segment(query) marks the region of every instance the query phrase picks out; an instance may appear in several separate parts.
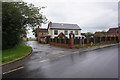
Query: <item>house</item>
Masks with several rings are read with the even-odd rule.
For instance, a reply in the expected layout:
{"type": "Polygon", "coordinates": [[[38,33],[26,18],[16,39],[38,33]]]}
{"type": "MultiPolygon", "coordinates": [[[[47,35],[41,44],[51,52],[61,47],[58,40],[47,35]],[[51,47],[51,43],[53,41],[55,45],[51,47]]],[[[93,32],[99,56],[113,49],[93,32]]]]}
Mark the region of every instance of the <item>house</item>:
{"type": "Polygon", "coordinates": [[[60,34],[64,36],[65,35],[65,37],[70,38],[70,35],[74,35],[74,37],[80,38],[79,37],[82,37],[82,35],[81,35],[81,28],[77,24],[66,24],[66,23],[53,23],[51,22],[48,24],[48,34],[52,38],[58,37],[60,34]],[[63,34],[65,34],[63,35],[63,34]]]}
{"type": "Polygon", "coordinates": [[[45,39],[48,35],[48,29],[43,28],[39,28],[39,27],[38,25],[37,32],[37,37],[38,41],[43,41],[43,43],[45,39]]]}
{"type": "Polygon", "coordinates": [[[118,29],[119,28],[110,28],[107,32],[107,36],[110,37],[118,37],[119,32],[118,29]]]}
{"type": "Polygon", "coordinates": [[[95,32],[94,35],[94,37],[106,37],[106,32],[102,33],[104,32],[95,32]]]}

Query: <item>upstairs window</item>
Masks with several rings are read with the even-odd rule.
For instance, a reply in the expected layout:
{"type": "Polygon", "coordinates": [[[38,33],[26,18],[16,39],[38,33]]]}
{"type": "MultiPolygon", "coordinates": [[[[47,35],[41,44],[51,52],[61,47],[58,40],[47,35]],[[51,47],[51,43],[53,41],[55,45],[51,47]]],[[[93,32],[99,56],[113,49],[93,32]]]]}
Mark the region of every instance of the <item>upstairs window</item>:
{"type": "Polygon", "coordinates": [[[43,33],[40,34],[43,36],[43,33]]]}
{"type": "Polygon", "coordinates": [[[75,35],[78,35],[78,31],[75,31],[75,35]]]}
{"type": "Polygon", "coordinates": [[[58,30],[54,30],[54,35],[58,35],[58,30]]]}
{"type": "Polygon", "coordinates": [[[68,35],[68,31],[65,31],[65,35],[68,35]]]}
{"type": "Polygon", "coordinates": [[[69,32],[72,33],[73,33],[73,31],[69,32]]]}

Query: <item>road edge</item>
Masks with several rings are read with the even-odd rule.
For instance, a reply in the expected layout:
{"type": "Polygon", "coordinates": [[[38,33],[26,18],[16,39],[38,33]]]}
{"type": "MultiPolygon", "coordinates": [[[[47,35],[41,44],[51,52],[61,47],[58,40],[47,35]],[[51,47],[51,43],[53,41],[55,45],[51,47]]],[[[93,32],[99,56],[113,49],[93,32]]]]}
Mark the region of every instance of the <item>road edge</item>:
{"type": "Polygon", "coordinates": [[[11,64],[18,61],[22,60],[30,55],[33,51],[33,48],[30,52],[29,54],[28,52],[28,54],[24,56],[14,60],[0,65],[0,66],[4,67],[3,66],[11,64]]]}
{"type": "Polygon", "coordinates": [[[100,46],[98,46],[90,48],[85,48],[85,50],[82,50],[82,51],[78,49],[80,53],[81,52],[85,52],[95,50],[104,48],[114,46],[119,45],[120,43],[115,43],[117,44],[112,44],[100,46]]]}

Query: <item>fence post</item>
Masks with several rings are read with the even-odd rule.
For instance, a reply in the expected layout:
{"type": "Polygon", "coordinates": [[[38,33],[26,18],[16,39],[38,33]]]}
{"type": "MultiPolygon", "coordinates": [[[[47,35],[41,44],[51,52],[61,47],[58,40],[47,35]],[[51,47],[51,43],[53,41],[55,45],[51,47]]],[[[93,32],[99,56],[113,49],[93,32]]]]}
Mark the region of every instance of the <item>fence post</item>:
{"type": "Polygon", "coordinates": [[[47,38],[45,38],[45,45],[47,42],[47,38]]]}
{"type": "Polygon", "coordinates": [[[111,42],[111,38],[110,36],[110,40],[111,42]]]}
{"type": "Polygon", "coordinates": [[[116,37],[114,37],[114,41],[116,42],[116,37]]]}
{"type": "Polygon", "coordinates": [[[61,45],[61,39],[59,37],[60,43],[61,45]]]}
{"type": "Polygon", "coordinates": [[[105,38],[105,44],[107,41],[106,36],[105,38]]]}
{"type": "Polygon", "coordinates": [[[66,38],[64,38],[65,43],[63,44],[66,44],[66,38]]]}
{"type": "Polygon", "coordinates": [[[95,37],[94,40],[94,45],[96,42],[95,41],[95,37]]]}
{"type": "Polygon", "coordinates": [[[101,42],[101,36],[100,38],[100,44],[101,42]]]}
{"type": "Polygon", "coordinates": [[[55,43],[57,43],[57,38],[55,38],[55,43]]]}
{"type": "Polygon", "coordinates": [[[89,45],[89,39],[87,37],[87,45],[89,45]]]}
{"type": "Polygon", "coordinates": [[[80,47],[81,45],[81,38],[80,40],[80,47]]]}
{"type": "Polygon", "coordinates": [[[48,42],[49,40],[49,45],[51,42],[51,38],[49,38],[48,42]]]}
{"type": "Polygon", "coordinates": [[[73,48],[74,46],[74,39],[72,38],[70,39],[71,43],[70,48],[73,48]]]}

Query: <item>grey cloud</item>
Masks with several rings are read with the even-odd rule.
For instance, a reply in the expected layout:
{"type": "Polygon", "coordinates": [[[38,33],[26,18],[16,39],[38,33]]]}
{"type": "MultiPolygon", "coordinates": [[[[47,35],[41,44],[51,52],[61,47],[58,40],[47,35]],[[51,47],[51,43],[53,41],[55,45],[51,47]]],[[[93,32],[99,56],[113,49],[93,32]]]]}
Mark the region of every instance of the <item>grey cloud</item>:
{"type": "MultiPolygon", "coordinates": [[[[76,23],[81,27],[83,32],[86,31],[95,32],[97,30],[105,30],[111,27],[116,27],[117,25],[118,20],[117,19],[118,15],[117,14],[117,2],[95,2],[93,3],[69,3],[65,4],[67,3],[61,3],[63,4],[59,3],[51,4],[52,7],[48,9],[50,9],[47,14],[48,14],[50,19],[54,22],[76,23]]],[[[48,8],[50,6],[49,4],[48,8]]]]}
{"type": "MultiPolygon", "coordinates": [[[[82,32],[93,32],[103,30],[107,30],[111,27],[117,27],[118,23],[118,3],[116,2],[107,2],[109,1],[105,2],[81,2],[73,0],[71,0],[67,2],[63,0],[62,2],[52,1],[53,2],[47,1],[46,0],[45,6],[47,6],[47,8],[43,10],[43,15],[44,13],[47,17],[49,21],[56,22],[61,23],[59,22],[66,23],[75,23],[79,25],[80,27],[81,29],[82,27],[82,32]]],[[[41,4],[37,3],[34,5],[38,6],[41,4]]],[[[42,27],[47,27],[46,25],[42,25],[42,27]]],[[[120,23],[120,18],[119,21],[120,23]]]]}

